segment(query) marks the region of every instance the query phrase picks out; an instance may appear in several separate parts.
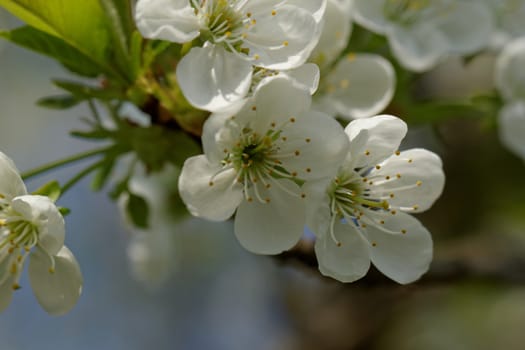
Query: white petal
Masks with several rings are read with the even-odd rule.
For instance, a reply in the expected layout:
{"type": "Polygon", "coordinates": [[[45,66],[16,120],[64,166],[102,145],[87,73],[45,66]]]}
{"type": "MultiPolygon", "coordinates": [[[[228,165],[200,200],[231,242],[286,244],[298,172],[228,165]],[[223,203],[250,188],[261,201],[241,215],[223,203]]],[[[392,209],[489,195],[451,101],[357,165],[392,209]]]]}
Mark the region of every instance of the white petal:
{"type": "Polygon", "coordinates": [[[297,68],[284,72],[287,75],[301,85],[304,85],[305,88],[309,90],[310,94],[314,94],[317,89],[319,84],[320,74],[319,68],[316,64],[310,63],[306,63],[297,68]]]}
{"type": "Polygon", "coordinates": [[[525,37],[522,37],[511,42],[506,45],[503,51],[497,59],[495,73],[495,83],[503,97],[509,100],[517,98],[525,99],[525,70],[522,68],[525,67],[525,37]]]}
{"type": "Polygon", "coordinates": [[[385,9],[385,3],[389,0],[355,0],[353,10],[354,8],[354,17],[355,21],[364,27],[372,31],[380,34],[384,34],[387,28],[392,24],[385,16],[384,7],[385,9]]]}
{"type": "Polygon", "coordinates": [[[54,315],[60,315],[69,311],[76,303],[81,294],[83,281],[79,265],[75,258],[69,249],[64,246],[54,258],[55,262],[54,272],[50,272],[50,259],[45,252],[37,248],[31,255],[28,270],[31,287],[39,303],[47,313],[54,315]]]}
{"type": "Polygon", "coordinates": [[[246,105],[236,117],[237,120],[244,125],[249,125],[256,131],[265,134],[267,130],[271,128],[271,122],[279,126],[284,123],[289,121],[292,117],[296,118],[305,111],[309,109],[311,102],[311,97],[309,91],[302,85],[297,84],[293,79],[285,76],[279,76],[264,83],[256,92],[253,99],[249,102],[246,105]]]}
{"type": "Polygon", "coordinates": [[[235,54],[227,51],[223,48],[212,45],[208,45],[202,48],[196,47],[192,48],[188,54],[184,56],[177,66],[176,75],[182,91],[184,95],[191,104],[198,108],[211,111],[220,110],[226,108],[231,104],[235,103],[243,98],[248,92],[251,82],[252,67],[250,63],[242,59],[235,54]]]}
{"type": "Polygon", "coordinates": [[[506,147],[525,160],[525,102],[521,101],[516,102],[505,105],[500,111],[499,116],[499,133],[501,141],[506,147]]]}
{"type": "Polygon", "coordinates": [[[305,9],[312,14],[316,22],[320,22],[326,9],[327,5],[330,1],[322,0],[286,0],[286,4],[294,5],[302,9],[305,9]]]}
{"type": "MultiPolygon", "coordinates": [[[[240,204],[236,214],[234,228],[236,236],[242,246],[253,253],[262,254],[278,254],[293,247],[298,241],[302,235],[305,223],[305,199],[293,196],[282,190],[275,183],[270,190],[262,189],[260,190],[262,198],[270,198],[270,203],[262,203],[255,199],[252,202],[244,201],[240,204]]],[[[294,192],[299,192],[298,186],[289,180],[277,180],[283,186],[294,192]]]]}
{"type": "Polygon", "coordinates": [[[272,69],[291,69],[299,66],[304,63],[317,43],[320,33],[320,26],[309,12],[303,9],[293,6],[283,6],[278,8],[276,15],[272,15],[270,10],[257,17],[257,23],[248,34],[243,43],[243,47],[249,48],[250,57],[257,57],[253,62],[254,65],[272,69]]]}
{"type": "Polygon", "coordinates": [[[337,221],[334,226],[335,238],[342,244],[338,247],[328,231],[320,238],[318,238],[315,244],[315,250],[319,265],[319,269],[322,274],[336,279],[342,282],[352,282],[361,278],[367,273],[370,265],[370,259],[366,241],[356,229],[354,225],[337,221]]]}
{"type": "Polygon", "coordinates": [[[4,153],[0,152],[0,195],[4,196],[7,200],[11,200],[13,198],[17,196],[26,194],[27,192],[26,188],[13,161],[8,157],[4,153]]]}
{"type": "Polygon", "coordinates": [[[188,42],[199,36],[199,23],[193,8],[188,0],[139,0],[136,5],[135,16],[137,27],[144,37],[155,39],[161,39],[179,43],[183,43],[188,42]]]}
{"type": "Polygon", "coordinates": [[[280,145],[280,153],[286,155],[279,159],[286,170],[291,173],[296,172],[298,177],[305,180],[318,179],[325,177],[332,178],[335,176],[338,169],[347,154],[349,145],[348,138],[340,124],[334,119],[322,113],[311,111],[299,115],[294,123],[290,123],[284,127],[281,136],[288,140],[280,145]]]}
{"type": "Polygon", "coordinates": [[[242,190],[242,186],[236,182],[236,172],[233,168],[216,175],[220,168],[209,163],[208,159],[203,155],[198,155],[187,159],[184,164],[179,179],[179,192],[182,199],[192,215],[215,221],[222,221],[230,218],[243,198],[242,190]],[[209,184],[213,176],[213,185],[209,184]]]}
{"type": "Polygon", "coordinates": [[[224,157],[223,148],[218,145],[218,143],[234,143],[237,135],[230,135],[229,140],[224,140],[225,132],[221,132],[221,129],[225,128],[225,122],[231,118],[231,114],[221,113],[219,114],[212,114],[205,122],[203,126],[203,132],[201,138],[204,153],[212,163],[219,163],[224,157]],[[224,137],[221,141],[220,137],[224,137]]]}
{"type": "Polygon", "coordinates": [[[493,16],[485,4],[472,1],[456,1],[449,11],[444,11],[445,15],[435,17],[435,26],[444,36],[447,40],[451,52],[462,54],[471,54],[487,46],[489,40],[494,28],[493,16]]]}
{"type": "MultiPolygon", "coordinates": [[[[398,213],[395,215],[384,213],[382,217],[385,222],[383,225],[367,225],[366,232],[371,243],[370,250],[370,256],[373,264],[383,273],[390,278],[399,283],[404,284],[412,282],[416,280],[427,271],[432,259],[432,239],[430,234],[426,228],[422,226],[418,220],[407,214],[403,213],[398,213]],[[402,230],[406,231],[403,235],[402,230]]],[[[373,215],[379,215],[375,211],[373,215]]]]}
{"type": "Polygon", "coordinates": [[[405,122],[396,117],[388,115],[381,115],[375,117],[355,120],[348,124],[345,130],[351,142],[351,152],[349,156],[355,169],[365,166],[374,166],[380,161],[394,153],[398,148],[407,131],[407,126],[405,122]],[[355,140],[359,140],[358,135],[365,130],[366,140],[361,138],[358,145],[354,146],[355,140]]]}
{"type": "Polygon", "coordinates": [[[350,14],[348,9],[348,5],[336,0],[329,0],[326,9],[324,16],[324,26],[318,43],[311,55],[310,60],[317,63],[323,68],[328,66],[336,60],[348,44],[351,30],[351,23],[350,14]]]}
{"type": "Polygon", "coordinates": [[[64,220],[54,202],[47,197],[38,195],[25,195],[14,198],[12,205],[13,210],[21,215],[27,221],[33,223],[38,229],[38,244],[50,254],[54,255],[63,247],[65,236],[65,227],[64,220]]]}
{"type": "Polygon", "coordinates": [[[398,25],[389,28],[387,35],[389,39],[389,43],[394,55],[402,66],[409,70],[420,72],[426,71],[434,67],[447,52],[449,47],[448,42],[441,32],[437,31],[434,27],[425,23],[406,27],[398,25]]]}
{"type": "Polygon", "coordinates": [[[440,157],[434,153],[424,149],[411,149],[400,153],[399,155],[393,155],[380,163],[380,169],[373,168],[367,176],[374,183],[370,188],[370,196],[373,198],[386,198],[391,207],[411,208],[407,210],[417,212],[421,212],[429,209],[441,194],[443,190],[445,178],[440,157]],[[390,198],[393,193],[394,197],[390,198]],[[385,180],[388,176],[389,180],[385,180]]]}
{"type": "Polygon", "coordinates": [[[326,80],[329,87],[325,97],[330,100],[326,102],[333,104],[340,115],[349,119],[369,117],[378,113],[385,109],[390,102],[393,96],[395,88],[395,72],[390,62],[380,56],[372,54],[359,54],[355,55],[350,55],[346,58],[339,61],[333,69],[328,75],[326,80]]]}

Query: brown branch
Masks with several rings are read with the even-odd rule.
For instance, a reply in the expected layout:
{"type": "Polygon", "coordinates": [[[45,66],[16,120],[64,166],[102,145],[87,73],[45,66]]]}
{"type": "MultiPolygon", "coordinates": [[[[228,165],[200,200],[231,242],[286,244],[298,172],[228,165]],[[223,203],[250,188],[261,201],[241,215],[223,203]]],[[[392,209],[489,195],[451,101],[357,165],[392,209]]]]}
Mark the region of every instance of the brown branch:
{"type": "MultiPolygon", "coordinates": [[[[460,256],[458,257],[433,261],[428,272],[419,280],[408,286],[431,286],[446,285],[458,283],[475,282],[488,283],[502,285],[525,285],[525,257],[519,257],[515,256],[502,259],[498,261],[491,261],[490,264],[482,264],[469,257],[460,256]]],[[[282,264],[297,264],[309,269],[317,270],[318,264],[314,251],[314,247],[313,242],[302,240],[293,248],[274,257],[282,264]]],[[[366,276],[360,280],[348,285],[358,287],[401,286],[385,276],[376,269],[372,267],[366,276]]]]}

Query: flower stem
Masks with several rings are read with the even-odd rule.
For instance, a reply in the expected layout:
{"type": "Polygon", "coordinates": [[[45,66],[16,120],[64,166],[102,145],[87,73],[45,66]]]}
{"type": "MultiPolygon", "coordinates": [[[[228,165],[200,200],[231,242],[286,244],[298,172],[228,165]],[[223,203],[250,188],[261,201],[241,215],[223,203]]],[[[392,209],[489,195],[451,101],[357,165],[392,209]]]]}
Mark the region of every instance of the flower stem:
{"type": "Polygon", "coordinates": [[[105,153],[114,146],[109,147],[100,148],[80,153],[69,157],[46,164],[25,172],[21,174],[22,179],[26,180],[30,178],[53,169],[75,162],[84,159],[97,155],[105,153]]]}
{"type": "Polygon", "coordinates": [[[99,167],[104,163],[104,160],[100,160],[100,161],[93,164],[83,170],[72,178],[61,187],[61,191],[60,196],[62,197],[65,192],[66,192],[74,185],[79,181],[90,173],[95,170],[99,167]]]}

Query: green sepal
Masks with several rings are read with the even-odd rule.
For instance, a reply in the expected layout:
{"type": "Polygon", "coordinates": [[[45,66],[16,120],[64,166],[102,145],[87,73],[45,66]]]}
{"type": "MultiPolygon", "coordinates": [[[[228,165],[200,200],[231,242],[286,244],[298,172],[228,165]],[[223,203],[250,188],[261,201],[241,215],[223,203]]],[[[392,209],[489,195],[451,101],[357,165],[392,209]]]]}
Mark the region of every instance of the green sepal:
{"type": "Polygon", "coordinates": [[[53,202],[56,202],[60,196],[61,192],[61,187],[57,180],[53,180],[43,185],[33,192],[31,193],[34,195],[48,196],[53,202]]]}

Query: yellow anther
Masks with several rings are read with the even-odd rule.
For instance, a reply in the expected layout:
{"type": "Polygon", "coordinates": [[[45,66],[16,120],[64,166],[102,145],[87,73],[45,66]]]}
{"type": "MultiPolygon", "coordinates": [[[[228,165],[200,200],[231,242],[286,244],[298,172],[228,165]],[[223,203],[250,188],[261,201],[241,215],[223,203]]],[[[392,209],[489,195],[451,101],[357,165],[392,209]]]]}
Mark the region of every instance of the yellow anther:
{"type": "Polygon", "coordinates": [[[355,60],[356,58],[356,54],[354,53],[351,53],[347,54],[347,60],[351,62],[355,60]]]}
{"type": "Polygon", "coordinates": [[[416,183],[417,186],[421,186],[422,185],[422,181],[419,181],[419,179],[416,183]]]}
{"type": "Polygon", "coordinates": [[[346,79],[344,79],[339,82],[339,84],[340,88],[344,89],[348,88],[349,84],[349,81],[346,79]]]}
{"type": "Polygon", "coordinates": [[[284,46],[288,46],[289,44],[289,42],[288,41],[284,41],[283,44],[284,46]]]}
{"type": "Polygon", "coordinates": [[[272,10],[271,14],[273,15],[271,16],[275,16],[277,14],[276,10],[272,10]]]}

